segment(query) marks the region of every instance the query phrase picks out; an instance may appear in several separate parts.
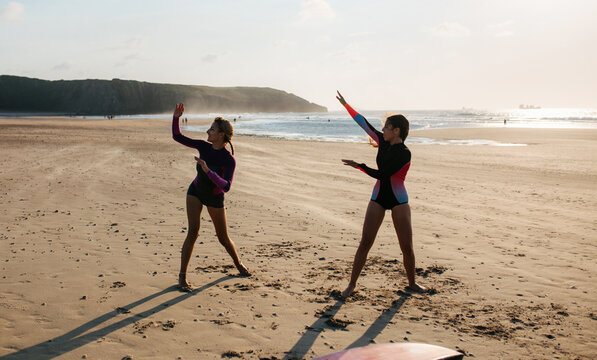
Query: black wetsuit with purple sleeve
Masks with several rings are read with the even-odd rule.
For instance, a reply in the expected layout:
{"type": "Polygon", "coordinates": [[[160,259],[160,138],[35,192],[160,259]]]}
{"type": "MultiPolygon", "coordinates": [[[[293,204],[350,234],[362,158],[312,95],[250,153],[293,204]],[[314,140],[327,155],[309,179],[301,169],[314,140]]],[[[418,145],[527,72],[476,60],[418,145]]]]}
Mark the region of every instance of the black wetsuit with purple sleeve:
{"type": "Polygon", "coordinates": [[[188,189],[187,194],[198,198],[202,204],[210,207],[223,208],[224,193],[229,191],[233,177],[236,163],[234,158],[226,148],[216,149],[209,142],[202,140],[195,140],[182,135],[179,125],[179,118],[173,116],[172,129],[172,135],[174,140],[186,146],[196,149],[199,153],[199,158],[205,161],[210,170],[206,174],[198,163],[197,166],[197,176],[190,185],[188,189]]]}

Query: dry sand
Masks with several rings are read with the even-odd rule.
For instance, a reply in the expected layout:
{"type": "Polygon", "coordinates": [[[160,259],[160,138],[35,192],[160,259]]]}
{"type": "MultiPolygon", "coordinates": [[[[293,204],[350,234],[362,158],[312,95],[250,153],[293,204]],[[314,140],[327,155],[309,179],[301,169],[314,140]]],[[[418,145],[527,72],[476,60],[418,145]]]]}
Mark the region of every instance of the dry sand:
{"type": "Polygon", "coordinates": [[[235,137],[237,169],[231,191],[226,196],[229,231],[253,277],[240,279],[217,239],[206,211],[190,266],[189,280],[197,287],[193,293],[180,293],[173,287],[177,278],[180,248],[186,232],[185,193],[195,173],[193,151],[172,141],[168,120],[93,120],[58,118],[0,119],[0,287],[0,359],[101,358],[211,359],[232,358],[256,359],[311,358],[350,347],[389,342],[424,342],[461,350],[476,359],[597,359],[596,243],[597,233],[597,130],[461,129],[420,131],[410,134],[438,139],[480,139],[529,144],[523,147],[435,145],[410,145],[414,157],[407,181],[413,216],[419,282],[434,289],[434,294],[412,295],[402,292],[406,283],[398,244],[388,215],[385,219],[354,297],[343,303],[334,297],[346,284],[374,180],[340,162],[341,157],[374,164],[376,150],[368,145],[293,141],[235,137]]]}

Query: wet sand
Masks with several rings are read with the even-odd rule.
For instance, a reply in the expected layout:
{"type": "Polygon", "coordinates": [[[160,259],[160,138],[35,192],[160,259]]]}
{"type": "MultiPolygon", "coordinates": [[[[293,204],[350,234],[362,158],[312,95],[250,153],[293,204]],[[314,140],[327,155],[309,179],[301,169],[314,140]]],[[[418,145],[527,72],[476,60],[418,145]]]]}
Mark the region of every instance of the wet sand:
{"type": "Polygon", "coordinates": [[[528,144],[521,147],[437,145],[409,145],[414,157],[406,182],[413,214],[414,242],[420,283],[434,290],[427,295],[407,294],[400,252],[390,216],[386,216],[354,296],[344,303],[336,295],[345,287],[374,181],[363,173],[341,164],[342,157],[374,165],[376,150],[368,145],[293,141],[243,137],[234,137],[237,169],[231,191],[226,196],[229,231],[253,277],[240,279],[217,239],[206,210],[189,269],[189,281],[197,288],[190,294],[175,290],[181,246],[186,233],[185,192],[195,173],[194,151],[172,141],[169,120],[94,120],[59,118],[0,119],[0,257],[2,273],[0,280],[0,359],[98,358],[267,359],[311,358],[351,347],[390,342],[423,342],[455,349],[477,359],[597,358],[597,298],[595,280],[597,273],[597,131],[558,129],[456,129],[413,131],[410,136],[447,140],[477,139],[528,144]]]}

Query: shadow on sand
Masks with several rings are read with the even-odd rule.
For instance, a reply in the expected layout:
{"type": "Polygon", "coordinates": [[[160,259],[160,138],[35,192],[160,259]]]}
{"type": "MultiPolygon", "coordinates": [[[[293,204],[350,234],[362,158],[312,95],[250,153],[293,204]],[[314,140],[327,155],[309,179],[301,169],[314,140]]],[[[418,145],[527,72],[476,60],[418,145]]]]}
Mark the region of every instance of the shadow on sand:
{"type": "MultiPolygon", "coordinates": [[[[287,352],[283,360],[303,359],[307,353],[311,348],[319,335],[324,329],[338,330],[338,328],[330,325],[329,321],[339,310],[344,303],[344,300],[338,300],[335,304],[330,306],[320,313],[319,317],[312,325],[307,327],[307,330],[294,346],[287,352]]],[[[369,345],[385,328],[390,322],[403,305],[410,295],[406,293],[401,293],[400,298],[392,302],[391,306],[383,311],[380,315],[363,334],[363,335],[356,340],[345,349],[347,349],[369,345]]]]}
{"type": "Polygon", "coordinates": [[[410,295],[403,292],[398,300],[393,301],[391,306],[383,311],[380,315],[371,325],[360,338],[356,340],[345,349],[348,349],[365,346],[369,345],[385,328],[390,322],[402,306],[406,300],[410,295]]]}
{"type": "Polygon", "coordinates": [[[178,290],[176,286],[172,286],[134,302],[100,316],[76,328],[65,334],[7,355],[0,357],[0,360],[17,359],[51,359],[60,356],[80,347],[97,340],[117,330],[135,323],[140,320],[150,316],[187,299],[215,285],[224,281],[236,277],[232,276],[224,276],[207,284],[157,305],[152,308],[137,314],[133,314],[119,321],[88,333],[85,333],[109,320],[127,313],[133,308],[165,294],[178,290]]]}
{"type": "Polygon", "coordinates": [[[306,327],[307,330],[292,348],[286,354],[283,360],[287,360],[302,359],[310,349],[321,332],[325,329],[331,329],[332,327],[328,325],[328,321],[337,313],[344,303],[344,300],[338,300],[335,304],[330,306],[323,310],[318,319],[310,326],[306,327]]]}

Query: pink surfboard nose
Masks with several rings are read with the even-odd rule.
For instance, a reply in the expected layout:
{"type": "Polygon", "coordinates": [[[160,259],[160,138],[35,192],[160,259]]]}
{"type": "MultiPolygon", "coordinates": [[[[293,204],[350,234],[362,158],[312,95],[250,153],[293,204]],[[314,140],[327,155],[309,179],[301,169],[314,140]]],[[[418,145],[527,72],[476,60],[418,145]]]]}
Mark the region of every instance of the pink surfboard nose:
{"type": "Polygon", "coordinates": [[[462,353],[446,348],[440,346],[420,343],[397,343],[393,344],[380,344],[350,349],[322,356],[313,360],[407,360],[458,360],[462,359],[464,355],[462,353]]]}

